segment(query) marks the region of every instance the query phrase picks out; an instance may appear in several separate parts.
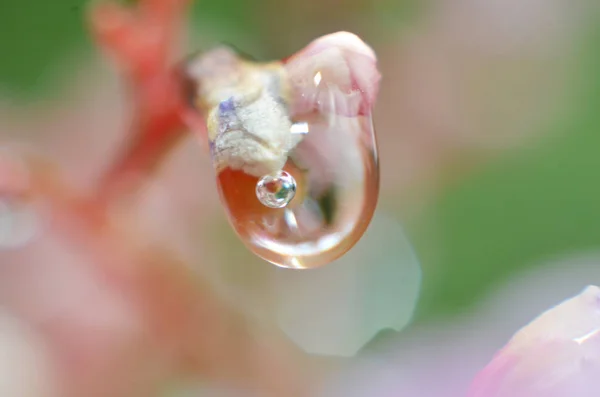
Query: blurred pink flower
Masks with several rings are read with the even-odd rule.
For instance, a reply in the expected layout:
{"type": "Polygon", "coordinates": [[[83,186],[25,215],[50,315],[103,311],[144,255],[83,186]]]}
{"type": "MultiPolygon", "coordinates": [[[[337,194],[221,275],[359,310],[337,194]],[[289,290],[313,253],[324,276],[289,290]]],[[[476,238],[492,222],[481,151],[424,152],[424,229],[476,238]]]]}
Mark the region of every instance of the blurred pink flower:
{"type": "MultiPolygon", "coordinates": [[[[427,11],[412,23],[401,27],[393,40],[374,45],[379,55],[384,82],[376,111],[382,166],[382,193],[399,195],[421,206],[423,199],[447,182],[448,178],[464,175],[464,171],[545,138],[555,129],[554,124],[581,102],[577,98],[579,58],[576,49],[591,23],[589,15],[597,6],[586,0],[458,0],[435,0],[427,3],[427,11]]],[[[404,203],[408,200],[395,200],[404,203]]]]}
{"type": "Polygon", "coordinates": [[[472,397],[597,397],[600,387],[600,311],[600,288],[593,286],[587,288],[579,295],[544,313],[530,324],[518,332],[508,344],[477,377],[468,395],[472,397]]]}
{"type": "Polygon", "coordinates": [[[375,103],[379,88],[379,83],[381,76],[377,68],[377,59],[373,50],[355,35],[347,32],[340,32],[324,36],[313,41],[306,47],[289,58],[285,62],[285,69],[289,74],[294,94],[294,107],[293,112],[300,114],[308,113],[316,108],[320,111],[330,111],[349,116],[370,113],[375,103]],[[322,89],[321,82],[340,89],[339,94],[331,99],[328,90],[322,89]]]}
{"type": "Polygon", "coordinates": [[[451,319],[443,319],[430,324],[422,324],[374,347],[333,380],[320,396],[327,397],[394,397],[398,396],[427,397],[588,397],[597,395],[600,357],[597,335],[600,324],[598,301],[600,290],[596,287],[588,287],[580,294],[545,312],[516,334],[504,349],[500,349],[517,327],[525,323],[545,308],[567,297],[591,279],[600,277],[597,254],[563,258],[509,280],[470,311],[451,319]],[[492,362],[484,366],[499,349],[492,362]]]}

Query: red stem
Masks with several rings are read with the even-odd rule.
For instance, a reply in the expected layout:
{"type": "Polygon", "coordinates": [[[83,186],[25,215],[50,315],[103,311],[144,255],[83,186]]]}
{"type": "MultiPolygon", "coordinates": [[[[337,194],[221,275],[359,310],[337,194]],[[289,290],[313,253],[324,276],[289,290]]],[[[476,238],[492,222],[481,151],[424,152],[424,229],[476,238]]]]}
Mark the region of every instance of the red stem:
{"type": "Polygon", "coordinates": [[[116,198],[136,190],[147,176],[152,173],[170,150],[185,134],[186,128],[182,117],[185,107],[180,81],[173,71],[174,59],[178,57],[177,50],[183,24],[186,0],[140,0],[133,9],[128,9],[115,4],[101,4],[92,10],[91,21],[93,32],[100,46],[110,54],[130,82],[135,106],[134,123],[128,135],[128,143],[101,179],[97,188],[96,197],[106,204],[116,198]]]}

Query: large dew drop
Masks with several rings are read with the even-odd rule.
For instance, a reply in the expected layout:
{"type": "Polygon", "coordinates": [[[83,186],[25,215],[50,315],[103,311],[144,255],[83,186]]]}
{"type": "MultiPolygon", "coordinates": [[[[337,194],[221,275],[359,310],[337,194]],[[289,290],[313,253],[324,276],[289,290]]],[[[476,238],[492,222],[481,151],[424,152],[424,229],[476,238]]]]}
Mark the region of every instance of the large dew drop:
{"type": "Polygon", "coordinates": [[[379,80],[373,51],[355,36],[348,33],[338,33],[317,40],[283,63],[260,64],[244,60],[228,49],[217,49],[189,62],[187,75],[194,84],[193,103],[206,117],[209,143],[216,171],[219,191],[231,223],[245,244],[256,254],[275,265],[292,268],[311,268],[327,264],[347,252],[362,236],[371,220],[378,199],[379,175],[375,135],[370,112],[379,80]]]}

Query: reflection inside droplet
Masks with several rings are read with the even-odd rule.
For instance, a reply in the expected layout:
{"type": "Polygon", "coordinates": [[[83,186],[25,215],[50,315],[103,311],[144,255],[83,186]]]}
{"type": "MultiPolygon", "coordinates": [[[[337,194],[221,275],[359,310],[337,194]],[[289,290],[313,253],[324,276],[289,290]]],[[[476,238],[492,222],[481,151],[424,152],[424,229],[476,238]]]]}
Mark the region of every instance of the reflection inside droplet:
{"type": "Polygon", "coordinates": [[[267,175],[262,177],[258,182],[256,186],[256,195],[262,204],[270,208],[282,208],[288,205],[295,195],[296,191],[296,182],[290,174],[284,171],[280,171],[274,175],[267,175]]]}
{"type": "Polygon", "coordinates": [[[309,126],[307,122],[297,122],[293,124],[292,125],[290,131],[292,135],[294,135],[299,134],[297,140],[300,141],[303,135],[308,134],[309,130],[309,126]]]}

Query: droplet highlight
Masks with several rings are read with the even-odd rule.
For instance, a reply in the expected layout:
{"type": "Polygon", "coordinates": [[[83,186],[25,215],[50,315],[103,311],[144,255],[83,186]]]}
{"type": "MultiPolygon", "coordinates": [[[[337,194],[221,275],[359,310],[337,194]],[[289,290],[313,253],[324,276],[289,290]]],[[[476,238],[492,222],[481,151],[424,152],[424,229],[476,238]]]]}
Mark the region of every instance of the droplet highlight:
{"type": "Polygon", "coordinates": [[[371,109],[379,78],[373,52],[361,41],[350,41],[343,35],[318,40],[283,63],[278,62],[262,64],[247,61],[228,49],[219,49],[192,60],[187,67],[188,78],[196,83],[196,92],[192,104],[206,116],[209,145],[215,169],[218,189],[231,224],[249,249],[262,258],[278,266],[293,268],[311,268],[324,265],[343,255],[360,239],[370,222],[377,203],[379,187],[379,170],[376,140],[372,120],[371,109]],[[336,51],[328,51],[328,46],[333,46],[336,51]],[[359,67],[369,70],[350,70],[359,67]],[[227,68],[214,67],[225,64],[227,68]]]}

